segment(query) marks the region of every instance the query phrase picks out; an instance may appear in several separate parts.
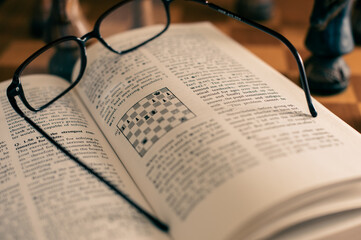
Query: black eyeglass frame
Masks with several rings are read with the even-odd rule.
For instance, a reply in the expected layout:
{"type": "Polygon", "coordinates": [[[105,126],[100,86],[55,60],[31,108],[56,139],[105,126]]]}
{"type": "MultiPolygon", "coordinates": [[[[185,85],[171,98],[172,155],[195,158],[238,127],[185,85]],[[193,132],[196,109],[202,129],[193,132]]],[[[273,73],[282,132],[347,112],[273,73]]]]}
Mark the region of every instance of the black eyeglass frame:
{"type": "MultiPolygon", "coordinates": [[[[106,185],[117,194],[138,210],[142,214],[150,220],[156,227],[165,232],[169,232],[169,226],[145,210],[115,186],[72,154],[51,137],[40,127],[28,117],[24,113],[19,107],[16,100],[17,95],[23,103],[30,111],[37,112],[46,108],[70,91],[81,79],[84,73],[87,64],[86,51],[86,42],[92,38],[96,38],[109,50],[117,54],[124,54],[133,51],[158,37],[164,33],[168,28],[170,24],[170,16],[169,5],[175,0],[161,0],[165,8],[167,19],[165,27],[159,33],[138,45],[123,51],[116,51],[103,39],[99,31],[100,24],[105,17],[118,8],[133,0],[125,0],[118,3],[103,13],[96,22],[92,31],[79,38],[74,36],[67,36],[51,42],[37,51],[24,61],[17,69],[14,74],[13,79],[7,90],[7,96],[10,103],[13,108],[22,118],[62,152],[88,172],[106,185]],[[75,41],[78,45],[81,52],[80,61],[80,72],[77,78],[73,81],[69,87],[49,102],[37,109],[33,108],[27,101],[19,78],[22,72],[27,65],[44,52],[53,47],[65,41],[75,41]]],[[[302,59],[294,46],[282,35],[270,29],[251,20],[247,19],[209,2],[204,0],[184,0],[203,4],[221,13],[234,19],[247,24],[272,36],[279,40],[286,45],[296,59],[300,75],[300,79],[302,87],[305,93],[309,110],[312,116],[316,118],[317,114],[312,102],[306,75],[302,59]]]]}
{"type": "Polygon", "coordinates": [[[163,29],[158,33],[152,37],[141,43],[128,49],[121,51],[114,50],[104,39],[101,35],[100,30],[100,26],[103,20],[110,14],[115,10],[127,3],[134,0],[124,0],[115,5],[106,11],[99,17],[95,23],[92,31],[79,38],[75,36],[66,36],[53,41],[49,43],[34,53],[19,66],[14,73],[13,80],[9,88],[17,91],[20,98],[26,107],[31,111],[36,112],[46,108],[47,107],[63,96],[73,88],[74,88],[81,79],[84,73],[86,66],[87,62],[86,53],[86,42],[93,38],[97,39],[105,47],[109,50],[117,54],[125,54],[134,50],[142,46],[163,34],[168,28],[170,24],[170,20],[169,3],[172,1],[163,0],[159,0],[164,4],[167,20],[167,21],[163,29]],[[42,106],[38,108],[34,108],[27,100],[24,93],[21,83],[20,78],[22,72],[32,61],[45,52],[49,49],[59,45],[60,43],[74,41],[78,45],[80,52],[80,68],[79,73],[76,79],[62,92],[57,96],[47,103],[42,106]]]}

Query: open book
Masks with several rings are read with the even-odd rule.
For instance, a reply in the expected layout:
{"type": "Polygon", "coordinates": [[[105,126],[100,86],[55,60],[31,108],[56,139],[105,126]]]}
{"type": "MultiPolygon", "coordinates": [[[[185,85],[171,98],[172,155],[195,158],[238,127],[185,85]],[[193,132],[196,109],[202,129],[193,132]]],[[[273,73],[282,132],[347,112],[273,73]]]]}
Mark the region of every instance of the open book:
{"type": "MultiPolygon", "coordinates": [[[[133,52],[119,56],[96,44],[89,49],[87,70],[77,87],[47,109],[35,114],[24,109],[30,117],[71,152],[89,165],[170,226],[170,234],[163,234],[127,203],[61,153],[21,119],[9,105],[4,91],[10,82],[1,83],[0,108],[1,133],[0,138],[0,239],[216,239],[329,239],[360,233],[361,211],[361,135],[317,102],[318,118],[312,118],[309,114],[303,92],[300,88],[264,63],[237,43],[225,36],[208,23],[173,26],[162,36],[133,52]]],[[[33,89],[32,98],[41,98],[43,93],[64,87],[65,80],[52,76],[34,75],[22,82],[33,89]]],[[[152,29],[141,29],[112,37],[115,44],[125,44],[152,29]]]]}

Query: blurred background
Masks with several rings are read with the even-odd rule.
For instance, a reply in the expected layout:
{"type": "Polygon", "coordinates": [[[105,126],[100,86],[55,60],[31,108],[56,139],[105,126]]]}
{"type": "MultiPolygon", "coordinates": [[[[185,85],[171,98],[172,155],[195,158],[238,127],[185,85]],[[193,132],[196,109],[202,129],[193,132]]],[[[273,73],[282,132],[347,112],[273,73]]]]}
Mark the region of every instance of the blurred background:
{"type": "MultiPolygon", "coordinates": [[[[44,45],[44,37],[38,23],[43,19],[41,2],[51,2],[51,0],[0,0],[0,81],[12,78],[13,72],[29,55],[44,45]]],[[[175,0],[171,5],[171,23],[205,21],[210,21],[222,31],[240,43],[294,82],[298,85],[298,72],[296,62],[289,52],[280,42],[269,36],[244,24],[240,23],[207,8],[201,5],[180,0],[175,0]]],[[[314,0],[295,1],[283,0],[274,0],[271,15],[263,19],[258,19],[263,24],[283,34],[297,48],[303,59],[307,59],[311,53],[305,46],[305,38],[310,25],[310,16],[313,8],[314,0]]],[[[350,86],[340,94],[329,96],[320,96],[314,95],[319,101],[361,133],[361,69],[360,65],[361,59],[361,48],[357,45],[352,52],[345,55],[344,57],[351,70],[350,86]]],[[[114,0],[99,1],[95,0],[69,0],[79,3],[79,7],[88,26],[92,26],[101,13],[118,1],[114,0]]],[[[212,0],[212,2],[237,13],[237,2],[242,0],[212,0]]],[[[261,2],[266,0],[258,0],[261,2]]]]}
{"type": "MultiPolygon", "coordinates": [[[[8,0],[0,0],[0,71],[1,81],[12,77],[13,72],[22,61],[33,52],[43,45],[44,38],[31,27],[34,21],[41,19],[42,15],[39,11],[42,1],[38,0],[24,0],[20,1],[8,0]]],[[[201,5],[187,2],[182,0],[175,0],[171,5],[171,18],[173,23],[182,22],[211,21],[227,34],[244,45],[249,45],[250,48],[257,53],[269,53],[264,55],[266,62],[268,57],[272,57],[270,63],[280,71],[284,71],[282,62],[276,63],[273,58],[277,51],[277,49],[267,48],[265,44],[278,44],[277,41],[266,35],[243,24],[238,23],[201,5]]],[[[312,10],[313,0],[297,1],[275,0],[272,19],[261,22],[271,28],[282,33],[296,46],[302,46],[307,29],[310,15],[312,10]]],[[[102,1],[92,0],[79,0],[80,6],[86,21],[92,26],[94,22],[103,11],[119,1],[113,0],[102,1]]],[[[212,2],[232,11],[236,10],[236,0],[214,0],[212,2]]]]}

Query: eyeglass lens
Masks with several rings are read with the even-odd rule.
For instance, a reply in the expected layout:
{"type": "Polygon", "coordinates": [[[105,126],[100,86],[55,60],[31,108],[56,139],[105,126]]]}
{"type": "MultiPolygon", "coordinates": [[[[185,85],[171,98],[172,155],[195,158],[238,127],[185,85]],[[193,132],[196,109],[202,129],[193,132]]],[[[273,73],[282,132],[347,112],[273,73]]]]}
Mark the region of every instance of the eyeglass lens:
{"type": "Polygon", "coordinates": [[[161,32],[167,24],[168,19],[165,7],[163,1],[159,0],[135,0],[133,1],[129,1],[109,13],[101,22],[99,26],[99,32],[101,36],[114,51],[121,52],[133,48],[147,41],[161,32]],[[115,45],[108,41],[108,37],[118,33],[134,29],[146,27],[152,25],[159,25],[159,29],[147,35],[142,34],[133,39],[125,45],[115,45]]]}
{"type": "MultiPolygon", "coordinates": [[[[99,31],[100,36],[110,48],[117,52],[122,52],[140,45],[157,35],[165,29],[168,21],[166,10],[162,0],[133,0],[121,5],[110,12],[103,18],[95,31],[99,31]],[[115,44],[108,40],[109,36],[118,34],[133,29],[140,28],[156,24],[160,26],[154,31],[147,35],[141,34],[134,38],[129,42],[124,45],[115,44]]],[[[20,81],[29,74],[38,74],[42,75],[47,74],[55,75],[68,81],[68,86],[60,91],[47,93],[43,96],[41,101],[38,101],[37,94],[32,92],[28,89],[26,84],[22,85],[26,99],[31,106],[35,109],[39,109],[61,94],[63,90],[70,86],[71,82],[76,79],[82,74],[82,69],[78,67],[74,68],[76,62],[81,59],[82,51],[82,45],[77,43],[75,39],[66,39],[63,41],[59,41],[49,45],[48,48],[28,63],[24,68],[19,76],[20,81]]]]}
{"type": "MultiPolygon", "coordinates": [[[[52,45],[39,55],[35,58],[24,68],[19,77],[20,81],[22,81],[22,87],[26,98],[28,102],[33,108],[38,109],[42,107],[64,91],[66,89],[57,89],[53,91],[45,92],[41,93],[42,97],[39,98],[38,93],[31,90],[23,79],[25,79],[27,75],[38,75],[39,77],[43,77],[49,74],[62,78],[68,81],[69,86],[72,76],[76,78],[80,73],[79,67],[73,71],[73,67],[75,63],[81,56],[81,52],[80,45],[74,40],[67,40],[58,42],[52,45]]],[[[49,82],[50,81],[55,78],[49,78],[49,82]]]]}

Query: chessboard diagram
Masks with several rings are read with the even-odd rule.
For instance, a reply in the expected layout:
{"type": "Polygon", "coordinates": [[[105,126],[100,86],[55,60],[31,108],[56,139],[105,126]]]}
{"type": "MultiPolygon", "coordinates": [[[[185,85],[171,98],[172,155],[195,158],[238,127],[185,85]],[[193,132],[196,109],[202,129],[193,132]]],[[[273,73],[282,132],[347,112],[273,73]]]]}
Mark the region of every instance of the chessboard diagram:
{"type": "Polygon", "coordinates": [[[117,128],[118,128],[142,158],[152,146],[162,137],[176,127],[197,116],[182,102],[167,88],[165,87],[154,92],[146,96],[131,107],[121,118],[117,124],[117,128]]]}

